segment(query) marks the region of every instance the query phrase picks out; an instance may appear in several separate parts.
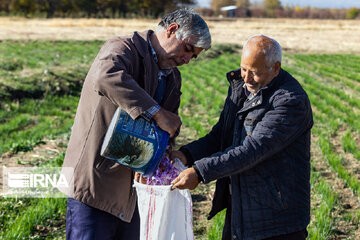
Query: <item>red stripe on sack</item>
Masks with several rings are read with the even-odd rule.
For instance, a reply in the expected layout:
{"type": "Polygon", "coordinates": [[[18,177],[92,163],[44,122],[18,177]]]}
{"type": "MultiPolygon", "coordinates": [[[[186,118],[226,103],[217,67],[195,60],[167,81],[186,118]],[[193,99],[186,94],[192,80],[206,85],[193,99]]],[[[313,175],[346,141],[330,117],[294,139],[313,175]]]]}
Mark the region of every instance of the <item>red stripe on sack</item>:
{"type": "MultiPolygon", "coordinates": [[[[155,226],[154,225],[155,220],[155,216],[156,200],[156,195],[153,191],[153,188],[151,189],[152,191],[153,192],[151,192],[153,196],[152,210],[151,213],[151,227],[155,226]]],[[[151,234],[151,238],[152,240],[152,236],[151,234]]],[[[153,230],[152,228],[151,231],[153,230]]]]}
{"type": "Polygon", "coordinates": [[[150,197],[148,213],[147,232],[146,240],[151,240],[152,238],[151,232],[153,224],[154,224],[154,220],[155,204],[156,195],[154,195],[153,189],[154,188],[150,187],[150,197]]]}
{"type": "MultiPolygon", "coordinates": [[[[149,206],[148,207],[147,222],[147,227],[146,231],[147,229],[146,240],[150,239],[149,238],[149,227],[150,229],[149,222],[150,220],[149,219],[151,207],[151,198],[152,198],[150,194],[149,206]]],[[[147,190],[147,193],[149,189],[149,185],[146,190],[147,190]]]]}

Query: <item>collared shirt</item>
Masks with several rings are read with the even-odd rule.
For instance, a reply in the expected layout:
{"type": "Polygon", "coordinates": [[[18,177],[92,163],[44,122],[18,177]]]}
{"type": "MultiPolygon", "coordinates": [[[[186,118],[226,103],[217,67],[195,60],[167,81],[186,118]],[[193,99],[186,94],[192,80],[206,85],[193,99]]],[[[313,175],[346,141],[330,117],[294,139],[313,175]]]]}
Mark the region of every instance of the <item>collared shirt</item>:
{"type": "Polygon", "coordinates": [[[268,86],[266,86],[262,88],[261,88],[257,91],[256,92],[252,92],[247,89],[246,84],[244,84],[243,87],[245,91],[245,95],[247,96],[247,100],[245,101],[249,101],[251,100],[262,90],[268,88],[268,86]]]}
{"type": "MultiPolygon", "coordinates": [[[[160,69],[158,76],[158,80],[159,79],[164,76],[166,77],[172,73],[173,71],[173,69],[169,69],[165,70],[160,69]]],[[[152,46],[150,39],[149,42],[149,47],[151,51],[151,53],[155,62],[158,63],[158,59],[155,51],[153,47],[152,46]]]]}
{"type": "MultiPolygon", "coordinates": [[[[158,87],[162,87],[163,88],[161,93],[159,94],[162,96],[157,96],[161,99],[157,99],[158,103],[158,104],[148,109],[144,112],[143,111],[142,115],[146,120],[150,121],[151,119],[160,109],[161,108],[159,104],[160,103],[164,93],[163,90],[166,83],[161,81],[166,81],[166,77],[172,73],[173,71],[172,69],[164,70],[160,69],[158,75],[158,83],[159,83],[158,87]],[[160,84],[163,84],[163,86],[160,86],[160,84]]],[[[149,41],[149,47],[153,58],[156,63],[158,63],[158,59],[155,51],[153,47],[152,46],[150,39],[149,41]]]]}

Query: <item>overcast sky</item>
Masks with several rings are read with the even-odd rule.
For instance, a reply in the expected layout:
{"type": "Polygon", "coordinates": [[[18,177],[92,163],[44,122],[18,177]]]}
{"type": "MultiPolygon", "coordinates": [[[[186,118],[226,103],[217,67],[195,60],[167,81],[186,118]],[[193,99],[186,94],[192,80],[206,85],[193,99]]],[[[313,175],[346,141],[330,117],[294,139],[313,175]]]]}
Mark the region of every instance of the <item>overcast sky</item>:
{"type": "MultiPolygon", "coordinates": [[[[360,8],[360,0],[281,0],[279,1],[283,4],[281,5],[296,6],[302,6],[300,7],[307,6],[321,8],[345,8],[356,7],[360,8]]],[[[211,0],[195,0],[197,1],[199,6],[204,7],[210,7],[211,0]]],[[[262,0],[250,0],[250,2],[262,2],[262,0]]]]}

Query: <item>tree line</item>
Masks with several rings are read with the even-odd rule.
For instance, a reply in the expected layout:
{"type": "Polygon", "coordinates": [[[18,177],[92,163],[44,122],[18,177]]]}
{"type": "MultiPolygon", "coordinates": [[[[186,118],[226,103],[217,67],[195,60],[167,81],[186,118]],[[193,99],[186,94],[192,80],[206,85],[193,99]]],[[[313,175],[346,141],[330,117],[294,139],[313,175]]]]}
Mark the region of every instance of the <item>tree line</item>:
{"type": "MultiPolygon", "coordinates": [[[[156,18],[179,7],[191,7],[195,5],[197,0],[0,0],[0,15],[19,15],[29,17],[89,17],[108,18],[131,17],[152,17],[156,18]]],[[[206,16],[245,17],[264,17],[287,18],[306,18],[329,19],[360,19],[360,9],[356,8],[344,9],[324,9],[305,7],[292,7],[282,6],[280,0],[264,0],[260,2],[251,3],[250,0],[211,0],[211,8],[200,8],[196,9],[201,15],[206,16]],[[221,10],[227,6],[232,6],[231,10],[221,10]]]]}
{"type": "Polygon", "coordinates": [[[0,0],[0,12],[4,15],[24,15],[28,17],[35,16],[58,17],[113,17],[144,16],[157,17],[178,7],[194,4],[193,0],[0,0]]]}
{"type": "Polygon", "coordinates": [[[329,9],[305,7],[298,7],[300,6],[293,7],[283,6],[280,0],[264,0],[261,2],[250,3],[250,0],[211,0],[211,8],[203,8],[198,10],[202,15],[209,16],[218,16],[220,15],[228,17],[264,17],[287,18],[303,18],[326,19],[360,19],[360,9],[356,8],[344,9],[329,9]],[[227,6],[233,6],[233,8],[229,10],[221,10],[227,6]]]}

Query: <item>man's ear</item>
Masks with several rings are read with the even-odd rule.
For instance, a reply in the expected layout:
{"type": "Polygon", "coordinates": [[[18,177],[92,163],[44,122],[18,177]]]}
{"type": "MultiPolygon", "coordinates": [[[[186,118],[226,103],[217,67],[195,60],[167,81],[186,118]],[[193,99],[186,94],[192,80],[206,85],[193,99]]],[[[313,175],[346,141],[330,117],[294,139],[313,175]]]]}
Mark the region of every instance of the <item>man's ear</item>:
{"type": "Polygon", "coordinates": [[[276,77],[279,73],[281,68],[281,62],[276,62],[274,66],[274,71],[276,77]]]}
{"type": "Polygon", "coordinates": [[[173,23],[169,25],[166,31],[167,36],[168,38],[178,30],[179,26],[177,23],[173,23]]]}

